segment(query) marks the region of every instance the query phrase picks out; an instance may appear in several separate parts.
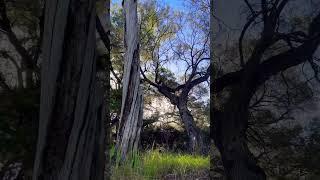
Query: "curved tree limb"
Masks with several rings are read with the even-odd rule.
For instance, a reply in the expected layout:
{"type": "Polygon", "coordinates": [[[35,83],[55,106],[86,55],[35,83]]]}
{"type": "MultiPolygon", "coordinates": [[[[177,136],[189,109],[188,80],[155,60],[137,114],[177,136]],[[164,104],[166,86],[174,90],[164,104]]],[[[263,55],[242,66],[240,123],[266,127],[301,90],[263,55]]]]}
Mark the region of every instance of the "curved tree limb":
{"type": "Polygon", "coordinates": [[[36,71],[36,72],[40,72],[39,68],[37,67],[36,62],[31,56],[25,48],[24,48],[19,40],[15,34],[12,30],[11,24],[9,19],[7,15],[7,11],[6,6],[4,0],[0,0],[0,14],[1,18],[0,23],[0,28],[4,31],[8,38],[11,43],[17,51],[22,58],[23,60],[23,62],[26,66],[26,68],[33,69],[37,70],[36,71]]]}
{"type": "MultiPolygon", "coordinates": [[[[298,65],[306,61],[311,58],[318,47],[320,43],[320,20],[317,25],[318,27],[318,35],[306,41],[301,45],[296,48],[291,49],[275,56],[271,57],[263,62],[259,65],[256,71],[257,76],[256,77],[258,84],[260,84],[268,79],[272,76],[291,67],[298,65]]],[[[243,69],[241,70],[225,74],[221,77],[216,79],[216,83],[215,85],[218,92],[222,91],[225,87],[230,86],[239,82],[243,74],[243,69]]],[[[314,19],[320,18],[320,14],[314,19]]],[[[311,34],[308,36],[311,37],[315,35],[311,34]]],[[[316,26],[314,23],[313,27],[316,28],[316,26]]]]}

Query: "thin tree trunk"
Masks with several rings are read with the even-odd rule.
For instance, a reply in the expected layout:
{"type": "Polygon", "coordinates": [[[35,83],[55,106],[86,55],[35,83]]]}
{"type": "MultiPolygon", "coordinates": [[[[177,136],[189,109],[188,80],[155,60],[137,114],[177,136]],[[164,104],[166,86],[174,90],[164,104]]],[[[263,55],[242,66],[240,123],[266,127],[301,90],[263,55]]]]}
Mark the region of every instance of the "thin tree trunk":
{"type": "Polygon", "coordinates": [[[136,152],[138,147],[140,137],[140,133],[142,125],[142,115],[143,101],[142,88],[140,85],[140,77],[139,42],[138,32],[137,11],[137,0],[124,0],[123,4],[125,19],[125,43],[126,49],[124,70],[123,85],[122,104],[120,116],[120,124],[116,147],[118,152],[120,153],[120,163],[127,159],[127,154],[132,154],[136,152]]]}
{"type": "Polygon", "coordinates": [[[47,0],[45,6],[45,17],[41,82],[40,115],[39,124],[38,143],[33,176],[33,180],[80,180],[87,180],[91,179],[98,180],[102,180],[104,175],[105,123],[104,118],[103,91],[97,83],[96,78],[96,48],[95,25],[96,21],[95,0],[47,0]]]}
{"type": "Polygon", "coordinates": [[[196,126],[194,119],[191,113],[188,109],[187,105],[187,101],[183,99],[179,99],[177,106],[179,111],[180,116],[184,125],[185,129],[187,132],[189,139],[189,151],[195,153],[205,154],[206,152],[205,148],[204,147],[203,136],[200,129],[196,126]]]}
{"type": "MultiPolygon", "coordinates": [[[[258,166],[257,161],[254,156],[250,151],[247,142],[246,132],[247,128],[249,115],[248,106],[254,90],[253,86],[250,86],[253,82],[249,80],[242,80],[242,86],[239,85],[233,86],[231,95],[226,104],[222,105],[217,98],[217,92],[215,79],[216,79],[214,71],[211,76],[212,82],[210,86],[211,90],[210,112],[211,120],[210,137],[213,139],[216,146],[220,152],[224,168],[224,172],[228,179],[233,180],[265,180],[266,176],[263,170],[258,166]]],[[[214,1],[210,0],[210,41],[211,45],[210,54],[214,53],[213,47],[214,39],[213,33],[214,27],[214,1]]],[[[247,77],[255,76],[248,71],[247,77]]],[[[211,166],[210,171],[211,176],[213,173],[213,166],[211,166]]],[[[213,67],[213,59],[211,56],[211,66],[213,67]]]]}

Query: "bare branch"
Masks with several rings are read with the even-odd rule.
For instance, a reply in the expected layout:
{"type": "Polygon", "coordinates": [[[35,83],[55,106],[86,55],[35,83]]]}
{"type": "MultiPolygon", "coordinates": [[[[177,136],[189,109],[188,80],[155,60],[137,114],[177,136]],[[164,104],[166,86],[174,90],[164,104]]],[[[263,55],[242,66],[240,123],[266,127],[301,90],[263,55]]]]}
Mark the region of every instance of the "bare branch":
{"type": "MultiPolygon", "coordinates": [[[[255,77],[257,81],[257,85],[262,83],[274,75],[289,68],[300,64],[311,59],[314,53],[318,47],[320,42],[320,33],[318,36],[310,39],[298,47],[294,48],[282,53],[272,57],[260,64],[257,68],[256,75],[255,77]]],[[[226,87],[239,82],[243,73],[243,69],[238,71],[229,73],[217,79],[216,80],[216,87],[218,93],[226,87]]],[[[320,21],[318,25],[320,29],[320,21]]],[[[320,13],[318,16],[320,17],[320,13]]]]}
{"type": "Polygon", "coordinates": [[[261,13],[257,13],[253,15],[247,22],[244,26],[240,35],[239,40],[239,50],[240,60],[240,64],[243,68],[245,64],[245,63],[243,55],[243,51],[242,42],[246,32],[251,25],[255,20],[261,13]]]}

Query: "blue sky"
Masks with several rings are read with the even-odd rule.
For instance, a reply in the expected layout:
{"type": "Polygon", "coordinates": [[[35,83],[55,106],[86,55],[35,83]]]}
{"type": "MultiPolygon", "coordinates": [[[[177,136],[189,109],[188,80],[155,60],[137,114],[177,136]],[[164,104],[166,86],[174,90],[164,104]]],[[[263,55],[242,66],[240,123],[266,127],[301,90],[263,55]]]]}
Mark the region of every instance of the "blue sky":
{"type": "Polygon", "coordinates": [[[183,0],[162,0],[167,4],[168,4],[172,7],[178,9],[183,8],[183,0]]]}

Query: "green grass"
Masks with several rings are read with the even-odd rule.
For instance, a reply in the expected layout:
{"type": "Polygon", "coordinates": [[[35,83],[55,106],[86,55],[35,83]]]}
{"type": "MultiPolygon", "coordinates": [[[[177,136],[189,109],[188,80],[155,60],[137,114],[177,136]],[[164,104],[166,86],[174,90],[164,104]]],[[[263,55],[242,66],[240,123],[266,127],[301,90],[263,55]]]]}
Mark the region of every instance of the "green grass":
{"type": "Polygon", "coordinates": [[[132,180],[145,179],[162,179],[166,177],[170,177],[176,179],[187,179],[193,177],[205,177],[210,167],[209,162],[209,157],[205,157],[201,156],[185,154],[180,154],[165,152],[160,153],[156,150],[137,155],[132,158],[134,159],[121,166],[115,167],[112,168],[112,179],[128,179],[132,180]],[[134,167],[132,165],[134,160],[134,167]]]}

